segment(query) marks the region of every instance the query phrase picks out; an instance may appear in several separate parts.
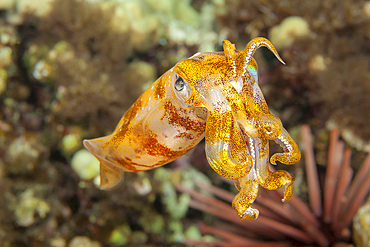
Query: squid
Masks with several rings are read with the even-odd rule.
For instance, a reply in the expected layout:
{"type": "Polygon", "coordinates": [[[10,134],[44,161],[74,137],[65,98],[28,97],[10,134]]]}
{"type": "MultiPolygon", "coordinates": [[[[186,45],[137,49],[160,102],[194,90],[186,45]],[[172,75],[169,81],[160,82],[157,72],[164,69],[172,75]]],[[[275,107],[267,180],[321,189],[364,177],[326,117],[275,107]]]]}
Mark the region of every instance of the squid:
{"type": "Polygon", "coordinates": [[[250,41],[243,51],[236,49],[234,44],[227,40],[223,41],[223,52],[198,53],[187,59],[181,61],[165,73],[150,87],[144,92],[122,117],[113,133],[107,136],[89,140],[84,140],[83,144],[100,162],[101,189],[109,189],[118,185],[123,178],[124,172],[133,172],[149,170],[168,163],[188,152],[205,137],[205,150],[208,162],[213,169],[222,177],[233,180],[239,192],[232,202],[232,206],[241,219],[257,219],[259,211],[251,206],[258,195],[259,186],[271,190],[284,188],[283,202],[289,201],[292,195],[293,176],[284,170],[273,171],[269,170],[269,163],[274,164],[278,161],[288,165],[295,164],[300,160],[301,154],[296,144],[278,118],[271,113],[258,84],[258,67],[253,55],[258,48],[266,47],[275,55],[280,62],[284,63],[269,40],[259,37],[250,41]],[[273,154],[269,160],[269,141],[273,141],[282,147],[284,152],[273,154]]]}

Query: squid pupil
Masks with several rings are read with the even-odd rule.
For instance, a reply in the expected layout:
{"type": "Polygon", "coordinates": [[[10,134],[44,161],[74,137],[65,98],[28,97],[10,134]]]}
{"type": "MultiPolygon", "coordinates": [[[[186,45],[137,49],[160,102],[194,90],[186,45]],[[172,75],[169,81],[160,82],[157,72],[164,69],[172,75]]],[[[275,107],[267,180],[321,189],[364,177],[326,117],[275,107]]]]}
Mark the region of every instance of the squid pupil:
{"type": "Polygon", "coordinates": [[[175,88],[177,91],[181,91],[185,88],[185,84],[184,80],[180,77],[178,77],[175,82],[175,88]]]}

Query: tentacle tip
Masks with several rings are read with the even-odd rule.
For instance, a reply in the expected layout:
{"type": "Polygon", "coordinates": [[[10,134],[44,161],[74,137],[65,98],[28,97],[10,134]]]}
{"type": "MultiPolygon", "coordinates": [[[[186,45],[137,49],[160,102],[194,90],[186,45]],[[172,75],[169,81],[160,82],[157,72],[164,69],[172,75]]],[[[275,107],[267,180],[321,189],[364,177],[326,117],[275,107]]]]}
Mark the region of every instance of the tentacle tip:
{"type": "Polygon", "coordinates": [[[275,154],[270,158],[270,162],[272,165],[276,165],[276,159],[277,161],[276,156],[275,154]]]}
{"type": "Polygon", "coordinates": [[[273,52],[278,60],[284,65],[286,65],[286,64],[275,49],[275,47],[273,51],[273,52]]]}
{"type": "Polygon", "coordinates": [[[284,62],[280,56],[279,55],[278,60],[284,65],[286,65],[286,63],[284,62]]]}
{"type": "Polygon", "coordinates": [[[289,196],[284,196],[284,197],[281,201],[284,203],[290,201],[290,200],[292,196],[293,195],[287,195],[289,196]]]}
{"type": "Polygon", "coordinates": [[[275,49],[275,47],[273,51],[273,52],[278,60],[284,65],[286,65],[286,64],[275,49]]]}
{"type": "Polygon", "coordinates": [[[292,177],[291,180],[290,184],[284,188],[284,197],[282,199],[282,203],[287,202],[292,198],[293,194],[293,190],[292,186],[294,183],[294,179],[295,181],[294,177],[293,177],[290,175],[292,177]]]}
{"type": "Polygon", "coordinates": [[[259,215],[259,211],[256,209],[252,207],[250,207],[246,209],[244,213],[240,215],[240,220],[251,219],[257,219],[259,215]]]}
{"type": "Polygon", "coordinates": [[[286,65],[286,64],[278,55],[277,58],[279,61],[280,62],[284,65],[286,65]]]}
{"type": "Polygon", "coordinates": [[[284,196],[281,201],[284,203],[290,201],[290,200],[292,197],[292,193],[285,193],[284,196]]]}

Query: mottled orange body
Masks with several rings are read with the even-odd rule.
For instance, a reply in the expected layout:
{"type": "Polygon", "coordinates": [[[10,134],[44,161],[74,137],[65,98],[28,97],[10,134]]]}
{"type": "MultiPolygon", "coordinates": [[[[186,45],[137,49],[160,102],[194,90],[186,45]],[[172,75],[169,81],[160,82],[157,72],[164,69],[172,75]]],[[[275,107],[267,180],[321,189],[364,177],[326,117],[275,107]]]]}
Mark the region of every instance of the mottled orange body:
{"type": "Polygon", "coordinates": [[[269,163],[269,140],[273,140],[284,149],[284,153],[273,154],[270,161],[273,165],[277,161],[287,164],[293,164],[299,161],[300,153],[295,143],[283,127],[280,119],[271,114],[258,84],[257,65],[252,56],[259,47],[264,46],[270,49],[277,57],[282,62],[272,44],[265,38],[257,38],[249,42],[244,51],[236,50],[234,45],[224,39],[224,52],[196,54],[188,59],[181,61],[159,78],[134,104],[124,115],[113,133],[108,136],[84,141],[85,147],[99,159],[101,172],[101,187],[105,189],[113,187],[121,181],[123,171],[139,171],[151,169],[165,164],[185,154],[205,137],[207,158],[212,168],[223,177],[234,180],[239,192],[233,202],[233,207],[242,219],[258,217],[258,211],[251,206],[258,193],[258,185],[270,189],[284,188],[284,201],[291,199],[294,177],[285,171],[271,172],[268,167],[269,163]]]}

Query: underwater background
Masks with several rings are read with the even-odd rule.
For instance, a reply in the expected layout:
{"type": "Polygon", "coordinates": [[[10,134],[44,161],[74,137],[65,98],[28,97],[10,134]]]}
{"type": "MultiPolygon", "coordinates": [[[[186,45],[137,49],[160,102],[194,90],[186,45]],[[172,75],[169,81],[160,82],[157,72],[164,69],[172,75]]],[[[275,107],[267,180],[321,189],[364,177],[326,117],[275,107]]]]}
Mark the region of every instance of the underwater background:
{"type": "MultiPolygon", "coordinates": [[[[304,1],[282,0],[61,0],[0,0],[0,247],[17,246],[54,247],[103,246],[370,246],[370,201],[369,197],[370,149],[370,1],[348,0],[320,0],[304,1]],[[229,39],[241,51],[253,37],[267,37],[277,49],[286,65],[280,64],[267,49],[261,49],[254,55],[259,65],[259,83],[271,111],[280,118],[302,151],[303,159],[292,167],[280,166],[297,177],[294,186],[295,202],[282,204],[277,192],[263,191],[257,201],[261,213],[259,219],[242,221],[234,217],[228,198],[236,193],[236,189],[214,172],[207,163],[202,142],[188,154],[167,165],[147,172],[125,173],[124,182],[117,188],[107,191],[99,190],[99,162],[83,148],[82,140],[110,134],[123,114],[133,103],[155,80],[179,61],[199,52],[222,51],[222,39],[229,39]],[[308,160],[313,160],[317,178],[321,185],[316,198],[325,202],[328,195],[323,185],[329,180],[335,183],[335,191],[342,191],[343,197],[329,197],[341,206],[331,221],[321,217],[312,207],[314,203],[308,194],[312,180],[307,177],[308,160]],[[295,207],[307,209],[307,216],[321,233],[320,237],[289,213],[295,207]],[[335,172],[326,167],[335,159],[339,165],[335,172]],[[342,186],[348,184],[348,194],[342,186]],[[342,217],[347,224],[341,223],[342,217]]],[[[278,147],[271,147],[274,154],[278,147]]]]}

